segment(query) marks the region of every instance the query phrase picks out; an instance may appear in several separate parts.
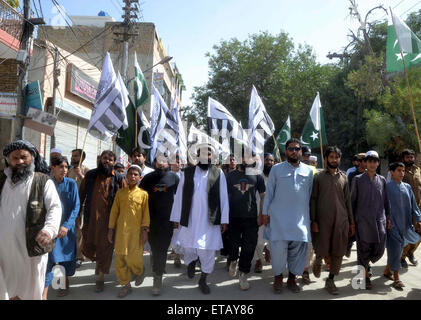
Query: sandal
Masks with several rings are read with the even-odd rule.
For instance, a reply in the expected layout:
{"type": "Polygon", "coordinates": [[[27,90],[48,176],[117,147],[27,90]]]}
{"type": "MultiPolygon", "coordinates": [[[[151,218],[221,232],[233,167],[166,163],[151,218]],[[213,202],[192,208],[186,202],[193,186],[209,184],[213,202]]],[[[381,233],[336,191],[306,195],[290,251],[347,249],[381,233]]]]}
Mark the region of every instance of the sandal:
{"type": "Polygon", "coordinates": [[[98,280],[96,281],[96,285],[95,292],[97,292],[98,293],[103,291],[104,289],[104,281],[100,281],[98,280]]]}
{"type": "Polygon", "coordinates": [[[128,294],[132,292],[132,290],[130,284],[129,285],[123,286],[121,289],[119,294],[118,295],[119,298],[123,298],[127,296],[128,294]]]}
{"type": "Polygon", "coordinates": [[[396,289],[400,291],[402,291],[405,286],[402,281],[398,280],[397,280],[393,282],[392,286],[396,289]]]}
{"type": "Polygon", "coordinates": [[[57,295],[57,297],[63,297],[68,295],[69,291],[69,280],[70,279],[66,278],[66,285],[65,289],[59,289],[57,295]]]}
{"type": "Polygon", "coordinates": [[[69,292],[68,288],[64,289],[59,289],[57,295],[57,297],[62,297],[67,296],[69,292]]]}
{"type": "Polygon", "coordinates": [[[388,279],[394,281],[393,275],[390,271],[390,273],[384,273],[383,276],[388,279]]]}

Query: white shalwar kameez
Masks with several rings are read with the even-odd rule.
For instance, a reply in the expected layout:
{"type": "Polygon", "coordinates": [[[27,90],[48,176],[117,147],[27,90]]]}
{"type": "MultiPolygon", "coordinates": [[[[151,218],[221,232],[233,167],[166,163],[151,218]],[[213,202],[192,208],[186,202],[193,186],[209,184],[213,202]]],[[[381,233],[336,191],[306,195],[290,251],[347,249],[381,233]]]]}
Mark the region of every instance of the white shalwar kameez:
{"type": "MultiPolygon", "coordinates": [[[[10,168],[6,168],[5,172],[7,179],[1,192],[0,207],[0,232],[2,245],[0,245],[0,268],[2,271],[4,284],[7,292],[2,296],[12,298],[17,297],[24,300],[41,300],[44,287],[46,270],[48,259],[48,254],[34,257],[29,257],[26,244],[26,234],[25,230],[27,205],[34,174],[30,175],[26,180],[13,184],[10,179],[11,173],[10,168]]],[[[44,201],[47,211],[45,224],[42,230],[47,231],[53,240],[58,235],[62,213],[61,202],[53,181],[49,179],[46,183],[44,191],[44,201]]]]}
{"type": "MultiPolygon", "coordinates": [[[[203,170],[196,166],[194,177],[194,189],[190,214],[189,217],[188,228],[180,225],[177,239],[177,243],[183,248],[184,257],[184,261],[186,265],[195,260],[199,257],[201,264],[202,272],[210,274],[213,270],[215,262],[215,251],[223,248],[223,245],[220,225],[211,225],[209,221],[208,206],[208,194],[207,190],[208,170],[203,170]]],[[[220,194],[221,216],[221,224],[228,224],[229,220],[229,205],[227,187],[225,176],[220,169],[220,194]]],[[[181,175],[174,201],[170,221],[176,222],[180,222],[181,216],[183,191],[185,176],[181,175]]]]}

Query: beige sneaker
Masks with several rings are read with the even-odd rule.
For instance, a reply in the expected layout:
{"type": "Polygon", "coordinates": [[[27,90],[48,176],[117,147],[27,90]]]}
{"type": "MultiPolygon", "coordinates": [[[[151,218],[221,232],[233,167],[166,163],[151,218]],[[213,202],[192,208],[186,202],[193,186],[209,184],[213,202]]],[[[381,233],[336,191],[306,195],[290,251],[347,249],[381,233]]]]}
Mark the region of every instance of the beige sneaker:
{"type": "Polygon", "coordinates": [[[239,272],[239,282],[241,290],[248,290],[250,287],[250,285],[247,280],[247,274],[243,272],[239,272]]]}
{"type": "Polygon", "coordinates": [[[229,268],[229,272],[230,276],[234,278],[235,276],[236,278],[237,272],[237,265],[238,261],[236,259],[235,261],[231,261],[229,268]]]}

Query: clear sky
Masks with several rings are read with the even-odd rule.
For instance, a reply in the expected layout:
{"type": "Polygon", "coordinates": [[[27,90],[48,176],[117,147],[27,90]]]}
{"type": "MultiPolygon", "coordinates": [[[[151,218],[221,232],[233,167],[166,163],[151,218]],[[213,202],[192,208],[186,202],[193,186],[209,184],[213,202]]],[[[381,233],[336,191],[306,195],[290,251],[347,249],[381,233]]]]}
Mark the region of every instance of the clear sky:
{"type": "MultiPolygon", "coordinates": [[[[349,42],[349,28],[356,32],[359,26],[357,20],[349,16],[349,0],[298,0],[292,1],[280,0],[139,0],[143,15],[141,21],[154,23],[167,51],[167,54],[173,56],[187,88],[183,98],[183,105],[189,105],[193,87],[205,84],[208,77],[208,63],[205,53],[212,52],[212,46],[223,40],[235,37],[243,41],[251,34],[266,30],[275,35],[283,30],[291,36],[296,44],[308,44],[313,48],[319,62],[324,64],[331,61],[325,57],[330,52],[341,52],[349,42]]],[[[122,0],[57,0],[65,9],[68,15],[97,15],[100,10],[104,10],[118,21],[122,20],[122,0]]],[[[408,13],[421,9],[421,0],[357,0],[359,10],[363,17],[372,8],[381,4],[387,8],[392,7],[395,13],[405,19],[408,13]]],[[[51,0],[41,0],[46,22],[51,23],[51,17],[57,15],[51,0]]],[[[386,12],[376,9],[369,20],[386,18],[386,12]]]]}

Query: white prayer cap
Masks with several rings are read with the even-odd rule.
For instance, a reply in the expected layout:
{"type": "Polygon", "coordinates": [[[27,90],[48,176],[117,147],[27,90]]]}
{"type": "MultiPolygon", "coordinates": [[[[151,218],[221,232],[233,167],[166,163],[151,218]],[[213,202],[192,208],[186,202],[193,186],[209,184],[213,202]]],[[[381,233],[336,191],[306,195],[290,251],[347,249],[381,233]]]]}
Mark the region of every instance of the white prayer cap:
{"type": "Polygon", "coordinates": [[[310,156],[309,159],[311,161],[317,162],[317,157],[315,156],[310,156]]]}
{"type": "Polygon", "coordinates": [[[370,158],[374,158],[379,159],[379,156],[377,152],[373,150],[369,151],[368,151],[365,156],[365,159],[370,158]]]}
{"type": "Polygon", "coordinates": [[[210,143],[204,142],[205,143],[200,143],[195,146],[196,153],[198,151],[196,150],[205,149],[211,149],[212,154],[216,154],[216,150],[214,146],[210,143]]]}
{"type": "Polygon", "coordinates": [[[51,149],[50,153],[57,153],[62,154],[62,151],[61,150],[57,148],[52,148],[54,149],[51,149]]]}
{"type": "Polygon", "coordinates": [[[142,172],[142,170],[140,166],[136,165],[132,165],[128,168],[127,172],[131,169],[136,169],[139,173],[140,175],[142,172]]]}

